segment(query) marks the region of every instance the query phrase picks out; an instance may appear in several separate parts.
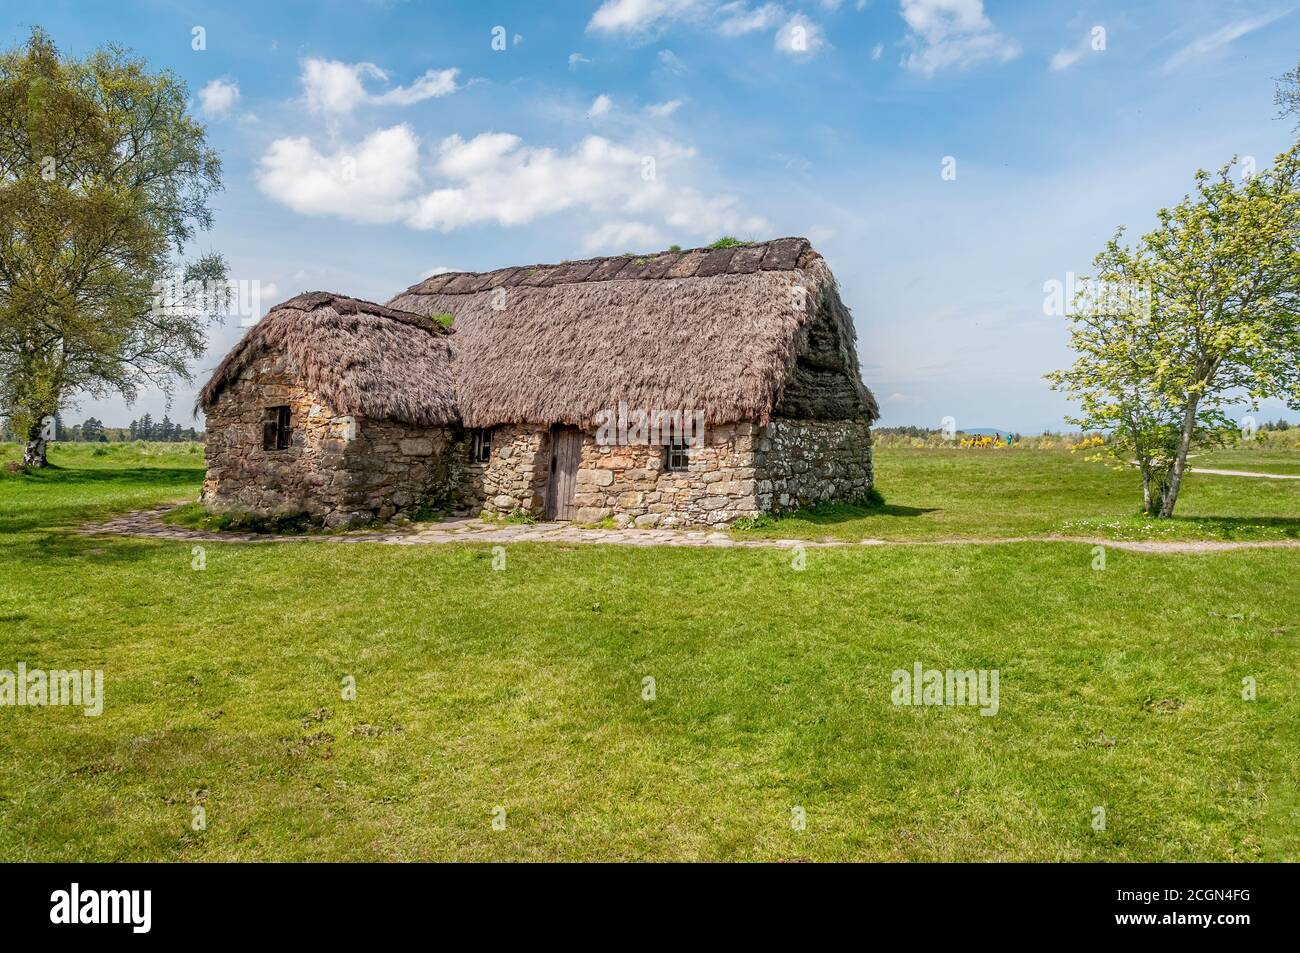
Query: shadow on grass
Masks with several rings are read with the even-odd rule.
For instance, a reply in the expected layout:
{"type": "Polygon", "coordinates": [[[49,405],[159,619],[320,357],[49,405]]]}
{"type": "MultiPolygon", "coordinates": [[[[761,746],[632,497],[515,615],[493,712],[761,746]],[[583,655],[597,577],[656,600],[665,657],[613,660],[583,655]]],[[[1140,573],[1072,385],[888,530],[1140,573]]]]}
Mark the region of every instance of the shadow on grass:
{"type": "Polygon", "coordinates": [[[41,564],[47,566],[62,562],[93,558],[97,567],[136,563],[157,553],[160,547],[175,541],[116,538],[109,539],[75,535],[65,531],[55,530],[7,540],[0,552],[0,566],[10,562],[16,566],[41,564]]]}
{"type": "Polygon", "coordinates": [[[1246,535],[1250,535],[1251,530],[1262,528],[1277,530],[1286,537],[1300,539],[1300,517],[1250,516],[1228,517],[1175,516],[1170,519],[1170,523],[1178,526],[1191,527],[1229,539],[1246,531],[1246,535]]]}
{"type": "Polygon", "coordinates": [[[45,468],[8,477],[5,482],[12,480],[20,484],[36,486],[55,485],[83,485],[106,486],[134,484],[141,488],[179,486],[201,479],[203,472],[202,468],[165,468],[141,467],[121,469],[107,468],[64,468],[52,464],[45,468]]]}
{"type": "Polygon", "coordinates": [[[835,502],[822,504],[777,515],[765,515],[749,521],[738,521],[736,529],[757,529],[778,527],[784,521],[826,526],[877,517],[913,518],[940,511],[939,508],[925,508],[886,503],[872,504],[856,504],[835,502]]]}

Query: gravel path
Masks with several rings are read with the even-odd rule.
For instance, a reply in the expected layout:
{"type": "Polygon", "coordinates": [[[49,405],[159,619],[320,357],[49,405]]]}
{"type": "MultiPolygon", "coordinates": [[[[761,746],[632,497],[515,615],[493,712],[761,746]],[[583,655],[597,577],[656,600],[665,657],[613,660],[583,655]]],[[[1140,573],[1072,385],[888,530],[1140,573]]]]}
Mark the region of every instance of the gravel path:
{"type": "Polygon", "coordinates": [[[586,529],[566,523],[500,524],[473,518],[455,518],[436,523],[421,523],[379,530],[360,530],[341,534],[281,535],[201,531],[168,524],[161,519],[174,505],[133,512],[104,522],[86,524],[76,531],[84,536],[105,534],[178,541],[273,543],[376,543],[392,545],[432,545],[455,542],[493,544],[546,542],[550,543],[722,548],[754,548],[777,549],[873,546],[993,545],[1029,542],[1051,542],[1083,544],[1147,553],[1198,553],[1250,549],[1300,548],[1300,540],[1268,541],[1121,541],[1102,538],[1052,535],[996,538],[959,538],[932,540],[859,540],[737,539],[720,530],[624,529],[586,529]]]}

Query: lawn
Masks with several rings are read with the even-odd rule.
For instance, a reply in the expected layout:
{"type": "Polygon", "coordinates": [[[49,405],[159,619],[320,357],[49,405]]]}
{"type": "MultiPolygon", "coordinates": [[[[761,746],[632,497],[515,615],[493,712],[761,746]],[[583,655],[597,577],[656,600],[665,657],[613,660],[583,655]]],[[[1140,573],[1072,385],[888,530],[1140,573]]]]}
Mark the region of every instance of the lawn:
{"type": "MultiPolygon", "coordinates": [[[[1155,521],[1136,516],[1141,500],[1138,476],[1063,450],[1039,449],[986,450],[888,448],[875,451],[875,480],[886,500],[884,507],[825,506],[779,519],[763,519],[757,528],[735,531],[740,537],[923,540],[1058,535],[1092,536],[1116,539],[1300,539],[1300,482],[1188,473],[1173,520],[1155,521]]],[[[1300,450],[1265,451],[1274,467],[1300,465],[1300,450]]],[[[1249,464],[1237,469],[1263,469],[1259,451],[1240,451],[1249,464]]],[[[1232,451],[1221,451],[1215,461],[1231,458],[1232,451]]]]}
{"type": "MultiPolygon", "coordinates": [[[[0,860],[429,859],[1300,860],[1300,552],[1288,550],[1171,556],[1108,551],[1103,571],[1086,544],[810,549],[800,571],[787,551],[514,545],[499,572],[488,547],[213,543],[197,554],[188,543],[76,537],[65,528],[86,517],[195,494],[201,458],[184,448],[55,451],[60,469],[36,477],[0,476],[0,668],[103,668],[105,713],[87,718],[78,709],[0,707],[0,860]],[[1001,696],[996,717],[973,708],[893,706],[891,673],[914,666],[998,670],[1001,696]],[[1242,679],[1253,678],[1259,697],[1243,701],[1242,679]],[[206,811],[206,829],[192,829],[195,806],[206,811]],[[346,677],[356,679],[355,700],[341,698],[346,677]],[[806,829],[791,826],[793,808],[806,812],[806,829]]],[[[889,505],[929,512],[876,514],[899,538],[1030,534],[1069,518],[1125,516],[1133,508],[1109,472],[1061,454],[1021,458],[949,451],[889,451],[876,460],[889,505]]],[[[1278,497],[1254,480],[1188,485],[1191,515],[1295,524],[1297,487],[1278,497]]]]}

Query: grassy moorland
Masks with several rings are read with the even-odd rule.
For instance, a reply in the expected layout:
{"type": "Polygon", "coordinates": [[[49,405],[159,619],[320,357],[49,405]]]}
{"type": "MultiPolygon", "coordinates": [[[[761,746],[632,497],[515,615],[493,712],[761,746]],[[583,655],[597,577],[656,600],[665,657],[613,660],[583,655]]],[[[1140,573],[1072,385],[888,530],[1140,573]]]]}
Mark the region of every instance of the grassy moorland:
{"type": "MultiPolygon", "coordinates": [[[[87,517],[196,493],[201,457],[184,448],[54,451],[58,471],[0,478],[0,667],[103,669],[107,699],[99,718],[68,708],[0,707],[0,860],[446,859],[1300,860],[1300,553],[1288,550],[1169,556],[1108,551],[1105,570],[1094,570],[1089,546],[1053,543],[809,550],[799,572],[786,551],[513,545],[500,572],[486,547],[208,543],[202,570],[189,543],[73,536],[67,528],[87,517]],[[998,669],[1001,695],[996,717],[973,708],[892,706],[890,673],[923,666],[998,669]],[[806,829],[791,828],[794,806],[806,811],[806,829]],[[345,677],[356,679],[355,700],[340,697],[345,677]],[[205,808],[206,829],[193,830],[193,808],[205,808]],[[1094,808],[1106,808],[1106,830],[1093,829],[1094,808]],[[1257,699],[1242,700],[1244,678],[1255,680],[1257,699]]],[[[917,457],[889,450],[877,459],[889,504],[930,511],[922,515],[882,514],[901,527],[936,518],[935,536],[1015,534],[1059,519],[1122,516],[1130,509],[1104,471],[1069,458],[917,457]]],[[[1189,512],[1203,518],[1296,521],[1300,511],[1253,480],[1189,485],[1189,512]]]]}
{"type": "MultiPolygon", "coordinates": [[[[875,451],[875,479],[887,502],[882,507],[823,506],[778,519],[760,518],[753,528],[735,531],[741,537],[919,540],[1056,535],[1089,536],[1116,539],[1300,539],[1300,482],[1188,473],[1173,520],[1155,521],[1136,515],[1140,507],[1140,484],[1135,475],[1060,449],[1012,449],[986,450],[887,447],[875,451]]],[[[1292,466],[1300,473],[1300,450],[1246,450],[1208,454],[1193,461],[1196,466],[1284,473],[1292,466]]]]}

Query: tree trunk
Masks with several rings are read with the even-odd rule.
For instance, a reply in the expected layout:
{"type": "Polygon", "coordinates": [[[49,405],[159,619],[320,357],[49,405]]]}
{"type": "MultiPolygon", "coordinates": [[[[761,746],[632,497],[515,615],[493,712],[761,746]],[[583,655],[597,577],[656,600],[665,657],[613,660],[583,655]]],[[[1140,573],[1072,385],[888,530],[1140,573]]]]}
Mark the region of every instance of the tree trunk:
{"type": "Polygon", "coordinates": [[[1167,485],[1162,488],[1159,518],[1171,518],[1180,491],[1182,478],[1185,471],[1187,458],[1195,428],[1197,407],[1199,402],[1199,394],[1190,399],[1185,409],[1179,443],[1167,485]]]}
{"type": "Polygon", "coordinates": [[[37,414],[29,428],[28,434],[23,453],[23,466],[28,469],[41,469],[48,465],[46,454],[48,442],[46,438],[45,419],[47,415],[37,414]]]}
{"type": "Polygon", "coordinates": [[[1141,473],[1143,497],[1143,510],[1144,514],[1151,515],[1153,512],[1153,500],[1151,490],[1151,475],[1149,466],[1145,460],[1140,463],[1141,469],[1141,473]]]}

